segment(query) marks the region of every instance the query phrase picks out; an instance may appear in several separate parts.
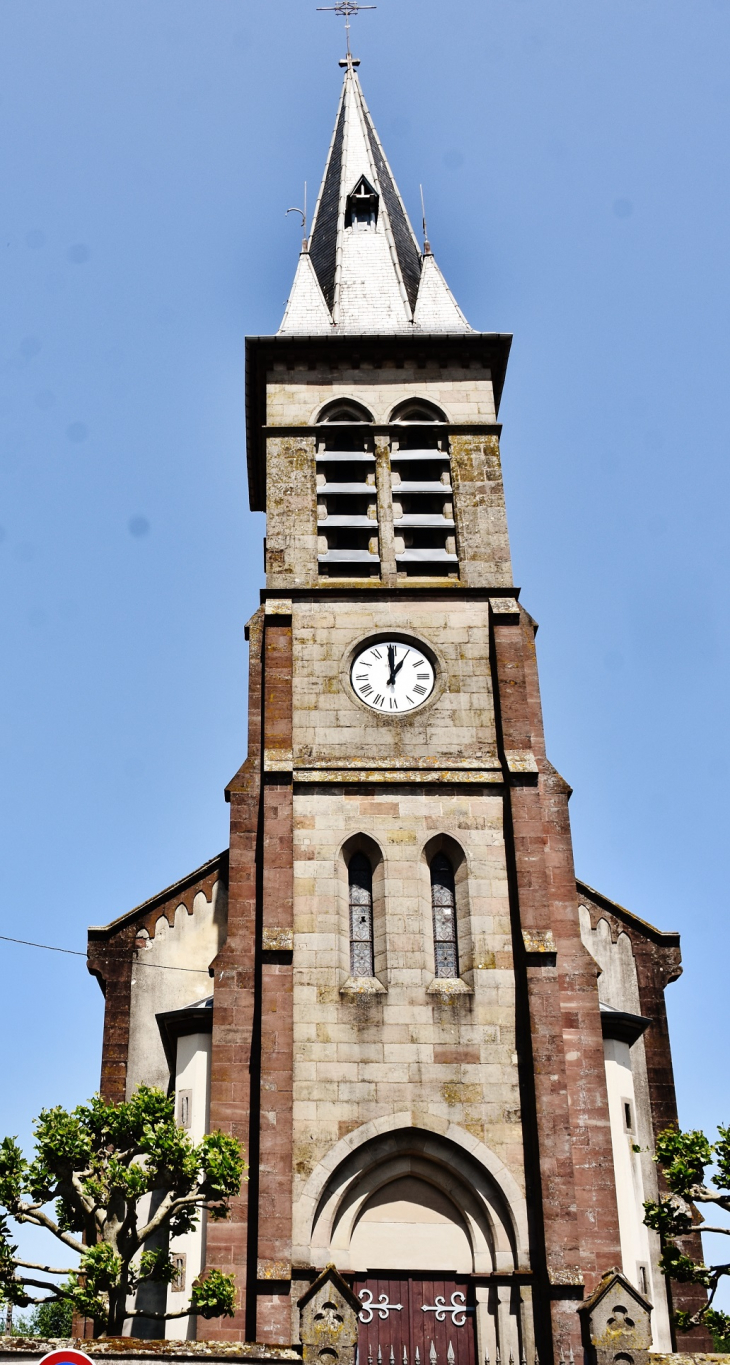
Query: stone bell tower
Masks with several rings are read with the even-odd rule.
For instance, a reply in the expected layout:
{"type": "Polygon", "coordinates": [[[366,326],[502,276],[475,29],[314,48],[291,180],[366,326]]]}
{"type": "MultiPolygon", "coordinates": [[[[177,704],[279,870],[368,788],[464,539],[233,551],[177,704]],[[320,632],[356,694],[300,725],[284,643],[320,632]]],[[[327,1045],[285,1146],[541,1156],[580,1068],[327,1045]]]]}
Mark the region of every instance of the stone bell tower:
{"type": "Polygon", "coordinates": [[[579,1349],[578,1299],[621,1255],[595,963],[581,943],[567,806],[569,789],[544,756],[532,619],[518,604],[512,577],[501,474],[497,415],[511,338],[470,328],[428,247],[419,248],[349,59],[319,199],[280,330],[247,342],[248,459],[252,508],[266,510],[266,581],[261,607],[251,622],[250,756],[228,789],[232,810],[227,942],[215,965],[211,1124],[238,1126],[254,1167],[238,1223],[208,1228],[209,1263],[247,1264],[249,1337],[288,1340],[293,1302],[316,1270],[333,1261],[365,1298],[392,1304],[378,1342],[425,1356],[432,1342],[472,1362],[475,1333],[457,1330],[476,1316],[484,1353],[532,1357],[552,1339],[579,1349]],[[436,1296],[451,1306],[437,1321],[436,1296]]]}
{"type": "Polygon", "coordinates": [[[511,338],[472,330],[453,297],[428,245],[418,246],[349,57],[322,186],[280,331],[247,340],[247,442],[251,507],[267,512],[265,588],[250,623],[249,756],[226,790],[231,809],[230,850],[146,905],[91,935],[91,967],[107,986],[104,1093],[128,1094],[141,1079],[175,1087],[184,1123],[234,1131],[245,1144],[251,1173],[229,1221],[214,1223],[181,1253],[181,1282],[205,1263],[236,1274],[238,1315],[204,1325],[206,1338],[268,1342],[297,1341],[299,1303],[326,1266],[335,1266],[359,1301],[360,1360],[473,1365],[476,1360],[548,1361],[582,1353],[579,1305],[616,1265],[650,1306],[655,1346],[670,1347],[668,1307],[656,1240],[643,1226],[641,1201],[656,1194],[653,1135],[676,1114],[662,989],[680,973],[678,942],[575,879],[568,811],[569,787],[545,756],[535,651],[535,626],[513,585],[500,463],[498,412],[511,338]],[[131,971],[140,952],[150,962],[199,964],[204,983],[192,1001],[191,977],[131,971]]]}

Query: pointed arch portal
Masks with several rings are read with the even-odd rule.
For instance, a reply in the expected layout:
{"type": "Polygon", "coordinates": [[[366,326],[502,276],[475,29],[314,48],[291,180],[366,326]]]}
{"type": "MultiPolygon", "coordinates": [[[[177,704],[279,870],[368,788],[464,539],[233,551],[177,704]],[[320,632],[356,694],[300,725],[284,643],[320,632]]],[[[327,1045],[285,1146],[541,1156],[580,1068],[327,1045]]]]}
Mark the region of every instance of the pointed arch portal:
{"type": "Polygon", "coordinates": [[[479,1142],[452,1124],[447,1132],[437,1131],[405,1114],[367,1124],[341,1140],[312,1174],[300,1201],[297,1230],[316,1268],[331,1263],[353,1278],[353,1286],[364,1307],[360,1315],[360,1360],[383,1365],[434,1365],[432,1348],[438,1365],[474,1365],[477,1321],[481,1313],[480,1335],[514,1349],[521,1338],[518,1303],[498,1331],[496,1290],[477,1288],[497,1275],[506,1282],[527,1267],[525,1201],[503,1164],[479,1142]]]}

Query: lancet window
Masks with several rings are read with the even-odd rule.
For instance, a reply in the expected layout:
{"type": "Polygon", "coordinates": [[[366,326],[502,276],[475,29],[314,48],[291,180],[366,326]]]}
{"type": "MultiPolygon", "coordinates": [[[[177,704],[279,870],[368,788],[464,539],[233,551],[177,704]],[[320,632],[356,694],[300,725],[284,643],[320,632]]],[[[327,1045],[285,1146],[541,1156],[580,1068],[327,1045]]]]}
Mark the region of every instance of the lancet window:
{"type": "Polygon", "coordinates": [[[455,882],[453,868],[448,858],[443,854],[436,854],[430,864],[432,907],[436,976],[446,978],[455,978],[459,976],[456,911],[455,882]]]}
{"type": "Polygon", "coordinates": [[[374,447],[370,425],[371,413],[353,401],[340,401],[329,406],[321,416],[318,428],[316,464],[317,474],[317,506],[319,575],[327,577],[370,577],[379,575],[380,565],[374,447]]]}
{"type": "Polygon", "coordinates": [[[403,576],[458,577],[458,565],[449,444],[444,415],[437,407],[424,401],[413,401],[400,406],[392,415],[390,454],[395,555],[398,573],[403,576]]]}
{"type": "Polygon", "coordinates": [[[373,939],[373,915],[372,870],[369,860],[363,853],[358,852],[353,854],[350,860],[348,870],[351,959],[350,968],[352,977],[374,977],[373,939]]]}

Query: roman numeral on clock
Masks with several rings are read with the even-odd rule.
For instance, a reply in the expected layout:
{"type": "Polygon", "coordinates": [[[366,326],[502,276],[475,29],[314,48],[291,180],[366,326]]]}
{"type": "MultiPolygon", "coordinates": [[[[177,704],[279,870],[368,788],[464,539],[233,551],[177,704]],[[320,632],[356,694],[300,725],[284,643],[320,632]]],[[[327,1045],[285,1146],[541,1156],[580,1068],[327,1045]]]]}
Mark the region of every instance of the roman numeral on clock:
{"type": "Polygon", "coordinates": [[[413,688],[414,693],[421,695],[425,695],[427,690],[426,688],[419,684],[416,684],[413,688]]]}
{"type": "Polygon", "coordinates": [[[373,691],[373,687],[368,684],[359,689],[361,695],[366,696],[373,691]]]}

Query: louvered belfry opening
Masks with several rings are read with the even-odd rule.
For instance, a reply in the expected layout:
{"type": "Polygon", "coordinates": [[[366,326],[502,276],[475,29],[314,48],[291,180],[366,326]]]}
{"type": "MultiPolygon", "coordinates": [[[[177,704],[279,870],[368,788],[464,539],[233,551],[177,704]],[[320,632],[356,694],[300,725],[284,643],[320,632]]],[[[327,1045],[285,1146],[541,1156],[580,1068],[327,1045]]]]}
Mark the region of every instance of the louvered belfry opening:
{"type": "Polygon", "coordinates": [[[374,977],[372,869],[369,860],[364,854],[359,852],[352,855],[348,869],[351,959],[350,968],[352,977],[374,977]]]}
{"type": "Polygon", "coordinates": [[[458,579],[459,574],[448,436],[442,413],[426,404],[411,404],[395,414],[395,422],[392,428],[390,457],[396,566],[400,575],[410,577],[437,576],[458,579]]]}
{"type": "Polygon", "coordinates": [[[455,882],[452,865],[444,854],[436,854],[431,863],[431,886],[436,976],[440,978],[455,978],[459,976],[456,913],[455,882]]]}
{"type": "Polygon", "coordinates": [[[354,404],[337,404],[326,413],[318,429],[316,464],[317,482],[318,559],[320,575],[328,577],[370,577],[380,575],[380,566],[374,444],[370,428],[371,415],[354,404]]]}

